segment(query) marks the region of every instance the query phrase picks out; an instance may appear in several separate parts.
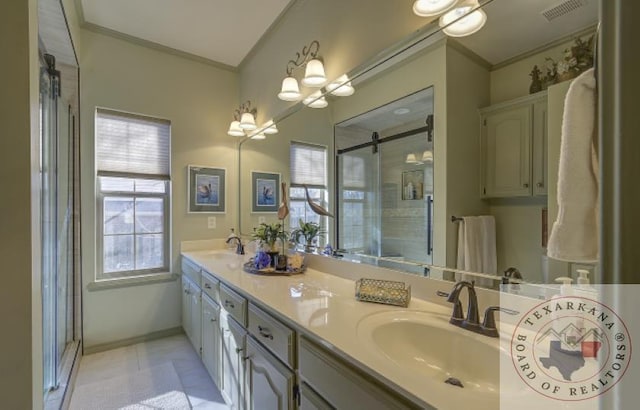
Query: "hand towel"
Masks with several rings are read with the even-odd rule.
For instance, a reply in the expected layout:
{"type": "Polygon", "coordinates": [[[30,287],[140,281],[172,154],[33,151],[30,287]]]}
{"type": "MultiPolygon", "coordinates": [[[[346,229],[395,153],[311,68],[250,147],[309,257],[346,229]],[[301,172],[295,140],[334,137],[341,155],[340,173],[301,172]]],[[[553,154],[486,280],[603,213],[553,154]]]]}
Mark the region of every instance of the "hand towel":
{"type": "Polygon", "coordinates": [[[488,216],[470,216],[462,217],[463,221],[459,222],[458,232],[457,269],[468,271],[491,274],[496,274],[497,267],[496,246],[495,219],[490,215],[488,216]]]}
{"type": "Polygon", "coordinates": [[[596,83],[593,69],[589,69],[576,78],[571,84],[566,96],[563,118],[557,193],[559,213],[556,220],[553,224],[547,248],[547,255],[555,259],[574,262],[594,262],[598,260],[599,249],[598,220],[598,165],[594,147],[594,136],[596,132],[596,114],[597,110],[596,83]]]}

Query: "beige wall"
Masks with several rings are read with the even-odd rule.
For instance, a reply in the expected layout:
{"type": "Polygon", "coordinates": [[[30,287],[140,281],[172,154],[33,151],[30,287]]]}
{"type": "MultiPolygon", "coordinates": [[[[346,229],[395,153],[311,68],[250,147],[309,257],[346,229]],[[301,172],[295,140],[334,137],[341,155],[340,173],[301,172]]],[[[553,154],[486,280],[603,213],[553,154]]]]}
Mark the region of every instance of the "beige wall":
{"type": "Polygon", "coordinates": [[[3,57],[3,62],[0,66],[0,76],[5,80],[0,101],[0,122],[3,128],[0,144],[0,184],[2,188],[2,199],[0,203],[0,257],[3,262],[3,280],[0,289],[0,322],[3,328],[3,336],[0,342],[0,372],[2,379],[0,386],[0,400],[4,409],[40,409],[43,403],[42,364],[42,339],[40,249],[39,225],[40,207],[38,156],[39,150],[39,73],[37,28],[37,1],[24,1],[5,1],[0,3],[0,53],[3,57]]]}
{"type": "MultiPolygon", "coordinates": [[[[277,94],[280,90],[282,80],[286,75],[285,69],[288,61],[295,58],[295,53],[300,51],[313,40],[318,40],[320,44],[320,56],[324,59],[326,74],[329,79],[334,79],[372,58],[382,50],[395,44],[427,23],[432,19],[418,17],[411,11],[411,4],[385,0],[325,0],[321,1],[296,1],[262,41],[258,45],[257,49],[244,61],[240,68],[240,93],[242,101],[249,99],[259,107],[258,119],[263,122],[282,111],[292,104],[277,100],[277,94]]],[[[304,75],[303,70],[299,69],[293,74],[298,78],[304,75]]]]}
{"type": "Polygon", "coordinates": [[[225,134],[232,111],[237,107],[237,74],[204,64],[151,49],[83,29],[80,55],[82,116],[82,211],[84,302],[84,343],[87,347],[180,326],[180,286],[177,281],[109,290],[87,291],[86,286],[94,280],[96,263],[95,220],[94,115],[96,106],[170,119],[172,128],[172,272],[179,272],[179,243],[184,240],[224,238],[236,223],[237,194],[234,140],[225,134]],[[227,168],[227,214],[216,214],[217,230],[207,229],[207,218],[211,214],[187,214],[187,164],[227,168]]]}

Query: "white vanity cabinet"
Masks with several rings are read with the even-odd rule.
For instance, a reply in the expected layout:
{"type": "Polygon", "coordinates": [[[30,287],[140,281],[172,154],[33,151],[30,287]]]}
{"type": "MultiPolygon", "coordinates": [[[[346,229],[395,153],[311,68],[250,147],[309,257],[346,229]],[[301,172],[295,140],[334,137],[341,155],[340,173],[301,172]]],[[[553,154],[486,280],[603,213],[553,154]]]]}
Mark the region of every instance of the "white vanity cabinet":
{"type": "Polygon", "coordinates": [[[202,360],[209,374],[217,386],[221,388],[221,346],[220,309],[219,305],[207,294],[202,294],[202,360]]]}
{"type": "Polygon", "coordinates": [[[482,178],[481,195],[486,198],[505,197],[519,197],[537,195],[546,195],[547,177],[547,159],[546,90],[536,94],[482,109],[481,114],[481,125],[482,178]]]}
{"type": "Polygon", "coordinates": [[[202,313],[201,306],[201,288],[187,276],[183,274],[182,279],[182,285],[183,289],[182,298],[182,324],[185,332],[197,353],[201,355],[201,331],[202,327],[201,318],[202,313]]]}
{"type": "Polygon", "coordinates": [[[294,398],[297,393],[295,383],[295,374],[253,338],[249,337],[247,341],[246,378],[247,404],[247,410],[256,410],[267,409],[280,410],[295,409],[296,404],[294,398]]]}
{"type": "Polygon", "coordinates": [[[246,332],[243,326],[236,322],[228,312],[221,308],[220,321],[221,347],[220,367],[221,365],[221,385],[219,385],[222,394],[229,408],[236,410],[245,409],[244,373],[245,375],[244,363],[246,332]]]}
{"type": "Polygon", "coordinates": [[[418,408],[412,403],[392,394],[384,387],[352,367],[326,349],[325,349],[303,336],[299,338],[299,374],[303,383],[303,393],[311,404],[311,408],[359,408],[371,410],[396,409],[409,409],[418,408]],[[311,392],[304,392],[305,385],[314,390],[311,392]]]}
{"type": "Polygon", "coordinates": [[[182,326],[185,333],[190,340],[191,338],[191,298],[190,294],[191,282],[187,277],[188,276],[183,275],[182,278],[182,326]]]}

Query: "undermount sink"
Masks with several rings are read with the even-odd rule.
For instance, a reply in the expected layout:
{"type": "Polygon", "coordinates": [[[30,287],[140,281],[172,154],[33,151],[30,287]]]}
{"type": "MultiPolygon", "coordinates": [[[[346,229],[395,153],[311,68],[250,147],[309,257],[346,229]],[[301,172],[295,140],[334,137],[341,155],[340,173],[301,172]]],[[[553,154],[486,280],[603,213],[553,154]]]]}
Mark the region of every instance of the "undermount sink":
{"type": "Polygon", "coordinates": [[[427,377],[437,382],[448,382],[452,387],[456,379],[461,382],[466,392],[472,390],[479,394],[498,394],[500,381],[499,340],[476,334],[454,326],[448,323],[449,317],[420,311],[389,311],[370,315],[359,322],[357,330],[358,337],[373,354],[381,354],[415,377],[427,377]]]}

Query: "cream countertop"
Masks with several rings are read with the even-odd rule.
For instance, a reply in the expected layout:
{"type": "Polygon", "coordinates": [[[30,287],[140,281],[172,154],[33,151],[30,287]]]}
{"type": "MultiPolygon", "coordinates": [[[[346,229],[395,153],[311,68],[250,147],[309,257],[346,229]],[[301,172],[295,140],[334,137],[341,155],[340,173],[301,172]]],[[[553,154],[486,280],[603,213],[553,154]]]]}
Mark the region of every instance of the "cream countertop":
{"type": "MultiPolygon", "coordinates": [[[[410,395],[420,406],[457,409],[473,405],[477,409],[493,409],[499,407],[498,395],[470,387],[463,389],[424,377],[415,376],[373,348],[362,348],[363,341],[357,337],[358,323],[367,316],[380,312],[408,310],[403,308],[378,304],[358,302],[354,297],[355,289],[354,281],[320,271],[309,267],[304,274],[291,276],[265,276],[248,274],[242,270],[242,264],[249,260],[249,255],[240,256],[227,251],[183,251],[182,255],[216,276],[226,284],[255,300],[316,340],[344,359],[379,379],[401,394],[410,395]]],[[[429,312],[447,321],[451,313],[451,306],[432,303],[413,296],[408,309],[429,312]]],[[[498,340],[474,334],[451,326],[455,331],[459,331],[481,342],[498,344],[498,340]]],[[[499,372],[499,361],[495,362],[495,373],[499,372]]]]}

